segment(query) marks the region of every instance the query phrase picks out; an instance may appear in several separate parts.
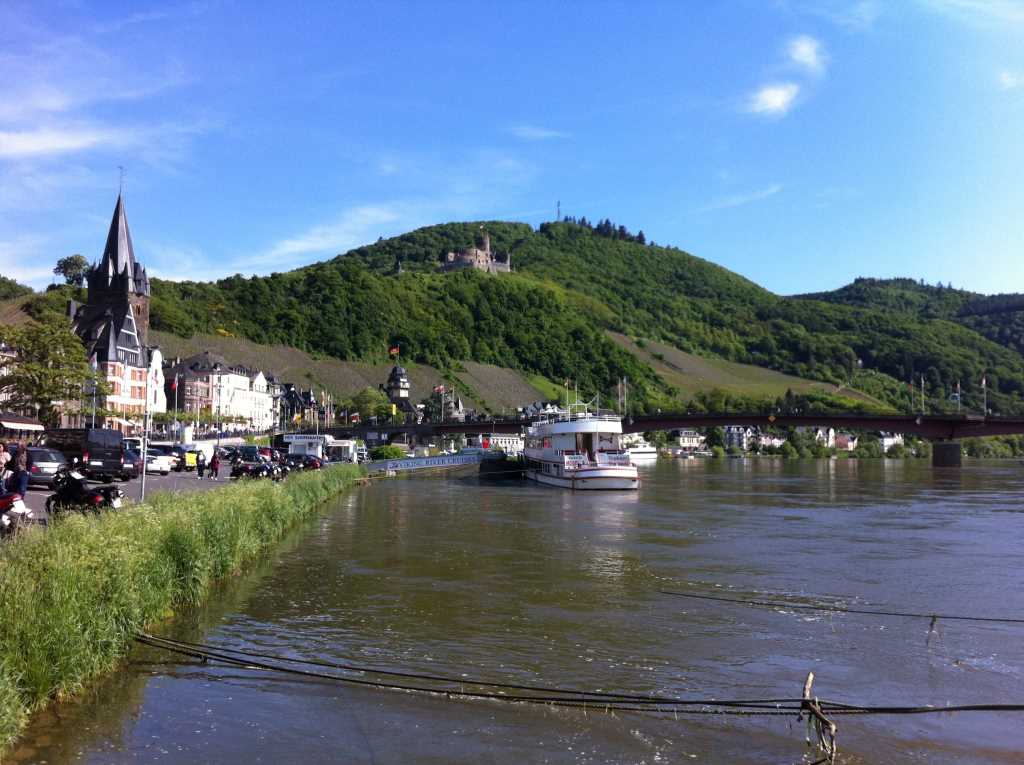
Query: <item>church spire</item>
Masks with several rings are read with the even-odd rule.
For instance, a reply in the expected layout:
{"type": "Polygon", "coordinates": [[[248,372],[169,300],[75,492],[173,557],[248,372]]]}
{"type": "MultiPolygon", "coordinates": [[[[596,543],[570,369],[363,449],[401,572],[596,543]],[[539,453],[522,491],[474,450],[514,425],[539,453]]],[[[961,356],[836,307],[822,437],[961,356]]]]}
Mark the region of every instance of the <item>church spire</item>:
{"type": "Polygon", "coordinates": [[[139,279],[139,275],[144,277],[144,269],[137,266],[124,208],[123,197],[119,194],[109,229],[102,259],[97,270],[105,276],[109,283],[123,274],[126,278],[128,292],[148,293],[148,280],[139,279]]]}

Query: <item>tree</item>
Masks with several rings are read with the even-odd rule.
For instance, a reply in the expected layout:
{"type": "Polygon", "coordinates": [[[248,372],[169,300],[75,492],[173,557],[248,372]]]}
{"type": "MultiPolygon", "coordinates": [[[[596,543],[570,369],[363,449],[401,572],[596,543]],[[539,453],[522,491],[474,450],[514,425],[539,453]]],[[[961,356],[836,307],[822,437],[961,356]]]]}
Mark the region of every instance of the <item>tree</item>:
{"type": "Polygon", "coordinates": [[[85,257],[79,254],[75,254],[59,260],[53,270],[53,274],[63,276],[65,280],[66,284],[80,287],[84,284],[86,272],[89,264],[85,257]]]}
{"type": "Polygon", "coordinates": [[[375,460],[400,459],[407,457],[407,452],[401,447],[393,445],[383,445],[373,448],[370,452],[370,459],[375,460]]]}
{"type": "Polygon", "coordinates": [[[33,410],[45,424],[53,426],[57,424],[59,414],[55,406],[65,401],[80,401],[87,383],[103,385],[89,366],[81,341],[64,321],[51,320],[40,323],[30,323],[19,326],[0,326],[0,340],[15,350],[14,358],[0,357],[0,392],[9,396],[11,407],[33,410]]]}
{"type": "Polygon", "coordinates": [[[367,387],[355,394],[349,402],[343,402],[341,406],[348,409],[350,415],[357,411],[364,421],[373,416],[379,416],[390,412],[389,400],[383,392],[371,387],[367,387]],[[343,405],[348,403],[347,407],[343,405]]]}

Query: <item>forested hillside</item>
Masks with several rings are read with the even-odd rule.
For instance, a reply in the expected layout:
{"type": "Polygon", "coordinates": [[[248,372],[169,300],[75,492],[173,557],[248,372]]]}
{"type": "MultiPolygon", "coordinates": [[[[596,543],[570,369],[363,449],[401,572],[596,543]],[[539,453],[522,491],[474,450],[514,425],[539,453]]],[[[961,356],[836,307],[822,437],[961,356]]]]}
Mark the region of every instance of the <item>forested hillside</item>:
{"type": "Polygon", "coordinates": [[[922,319],[942,318],[960,324],[997,343],[1020,353],[1024,353],[1024,294],[984,295],[939,284],[934,286],[908,278],[888,279],[859,278],[851,284],[833,291],[796,296],[802,299],[818,300],[845,305],[878,308],[906,313],[922,319]]]}
{"type": "Polygon", "coordinates": [[[981,377],[988,378],[990,407],[1003,412],[1024,411],[1024,358],[1021,354],[1021,303],[1016,295],[987,297],[946,287],[931,287],[908,280],[860,280],[836,292],[780,297],[730,271],[675,248],[656,246],[612,223],[565,220],[533,229],[526,224],[497,222],[451,223],[424,228],[351,251],[326,262],[268,277],[233,277],[213,283],[171,282],[153,279],[153,327],[182,336],[200,333],[245,337],[260,343],[288,345],[345,360],[383,361],[390,345],[401,345],[403,357],[448,370],[467,360],[500,365],[558,382],[568,378],[579,382],[581,393],[610,395],[619,376],[629,376],[647,406],[682,406],[683,391],[608,336],[608,332],[654,340],[688,353],[760,366],[804,378],[858,389],[897,408],[910,407],[909,380],[918,385],[923,374],[931,408],[947,406],[959,380],[966,405],[981,409],[981,377]],[[510,255],[514,273],[493,275],[475,271],[440,272],[444,252],[471,246],[483,228],[489,234],[493,250],[510,255]]]}
{"type": "Polygon", "coordinates": [[[0,274],[0,301],[24,296],[32,293],[32,289],[0,274]]]}

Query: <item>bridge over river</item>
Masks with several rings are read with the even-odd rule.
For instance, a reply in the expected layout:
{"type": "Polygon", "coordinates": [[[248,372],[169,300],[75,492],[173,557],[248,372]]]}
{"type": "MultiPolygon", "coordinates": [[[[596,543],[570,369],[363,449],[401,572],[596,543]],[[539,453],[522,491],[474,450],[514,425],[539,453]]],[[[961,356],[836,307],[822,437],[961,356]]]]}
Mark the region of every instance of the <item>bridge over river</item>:
{"type": "MultiPolygon", "coordinates": [[[[669,414],[640,415],[623,418],[623,431],[628,433],[728,426],[777,427],[830,427],[839,429],[889,432],[918,436],[933,442],[933,463],[937,466],[958,466],[961,459],[959,438],[1017,434],[1024,434],[1024,417],[998,417],[967,414],[916,415],[912,414],[798,414],[737,413],[669,414]]],[[[532,422],[526,419],[491,419],[468,422],[383,423],[333,426],[319,431],[337,438],[365,438],[369,435],[389,441],[403,435],[418,438],[449,435],[500,434],[519,434],[532,422]]]]}

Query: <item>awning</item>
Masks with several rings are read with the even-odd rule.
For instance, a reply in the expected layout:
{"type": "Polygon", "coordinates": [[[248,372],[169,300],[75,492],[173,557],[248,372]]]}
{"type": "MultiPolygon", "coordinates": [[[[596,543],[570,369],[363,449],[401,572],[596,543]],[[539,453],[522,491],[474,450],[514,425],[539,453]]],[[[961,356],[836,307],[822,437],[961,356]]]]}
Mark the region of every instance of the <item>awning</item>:
{"type": "Polygon", "coordinates": [[[0,416],[0,427],[8,430],[23,431],[43,431],[44,427],[38,420],[11,413],[2,413],[0,416]]]}

